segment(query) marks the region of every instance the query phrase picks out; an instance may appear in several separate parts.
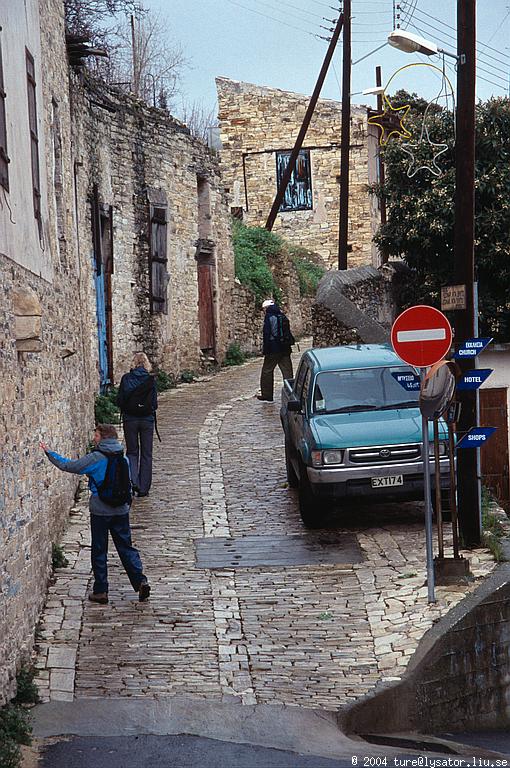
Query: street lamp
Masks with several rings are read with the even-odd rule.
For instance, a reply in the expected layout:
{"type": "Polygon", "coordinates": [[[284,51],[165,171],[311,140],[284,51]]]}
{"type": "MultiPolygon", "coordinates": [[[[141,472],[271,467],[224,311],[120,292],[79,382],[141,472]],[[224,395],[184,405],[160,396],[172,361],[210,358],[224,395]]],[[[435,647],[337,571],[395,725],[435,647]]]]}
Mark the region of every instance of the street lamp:
{"type": "Polygon", "coordinates": [[[460,61],[461,64],[464,63],[465,57],[456,54],[438,47],[436,43],[402,29],[396,29],[391,32],[387,39],[389,45],[402,51],[408,53],[420,53],[429,56],[443,54],[460,61]]]}
{"type": "MultiPolygon", "coordinates": [[[[477,330],[474,283],[475,159],[475,95],[476,73],[476,0],[457,0],[457,54],[442,50],[434,43],[404,30],[396,29],[388,36],[388,44],[407,53],[417,52],[429,56],[441,53],[457,59],[457,90],[455,166],[456,172],[454,234],[454,279],[456,284],[464,285],[466,300],[464,309],[456,310],[454,322],[456,345],[475,336],[477,330]]],[[[481,511],[479,450],[460,450],[457,456],[459,522],[464,545],[468,547],[479,545],[481,537],[481,511]]],[[[462,434],[478,423],[477,391],[461,391],[459,399],[462,408],[457,427],[462,434]]],[[[459,360],[462,373],[466,373],[469,368],[468,360],[459,360]]]]}

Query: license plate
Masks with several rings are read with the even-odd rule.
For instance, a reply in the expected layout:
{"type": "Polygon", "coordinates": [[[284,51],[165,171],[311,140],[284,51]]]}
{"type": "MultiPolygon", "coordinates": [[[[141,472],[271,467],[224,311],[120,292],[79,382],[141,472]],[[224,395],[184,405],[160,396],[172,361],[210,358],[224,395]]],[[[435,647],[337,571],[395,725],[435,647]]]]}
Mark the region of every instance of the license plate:
{"type": "Polygon", "coordinates": [[[371,484],[373,488],[389,487],[396,486],[403,486],[403,475],[396,475],[394,476],[390,476],[374,478],[371,479],[371,484]]]}

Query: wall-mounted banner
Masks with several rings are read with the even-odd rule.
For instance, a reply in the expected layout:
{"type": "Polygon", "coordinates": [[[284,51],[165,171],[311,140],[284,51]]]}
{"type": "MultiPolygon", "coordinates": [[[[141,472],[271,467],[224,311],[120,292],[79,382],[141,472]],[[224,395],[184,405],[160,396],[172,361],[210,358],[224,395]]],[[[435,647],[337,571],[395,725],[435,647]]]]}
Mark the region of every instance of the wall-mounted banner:
{"type": "Polygon", "coordinates": [[[475,357],[483,351],[491,342],[492,338],[489,337],[485,338],[475,338],[467,340],[460,345],[455,353],[454,357],[458,359],[470,357],[475,357]]]}
{"type": "Polygon", "coordinates": [[[493,369],[474,369],[466,372],[462,378],[457,384],[457,390],[476,390],[483,384],[493,371],[493,369]]]}
{"type": "Polygon", "coordinates": [[[457,444],[457,449],[466,448],[477,448],[485,444],[496,430],[496,427],[477,427],[471,429],[457,444]]]}
{"type": "Polygon", "coordinates": [[[420,387],[420,377],[412,371],[402,371],[400,372],[392,372],[392,376],[402,387],[408,391],[419,391],[420,387]]]}

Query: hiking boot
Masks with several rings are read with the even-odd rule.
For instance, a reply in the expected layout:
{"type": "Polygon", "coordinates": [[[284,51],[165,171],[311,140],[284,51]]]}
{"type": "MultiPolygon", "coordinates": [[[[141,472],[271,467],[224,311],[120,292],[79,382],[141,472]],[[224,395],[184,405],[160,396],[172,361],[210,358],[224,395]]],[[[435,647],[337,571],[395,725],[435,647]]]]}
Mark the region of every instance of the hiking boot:
{"type": "Polygon", "coordinates": [[[151,589],[147,579],[144,579],[141,583],[138,590],[139,596],[139,602],[145,602],[149,598],[151,589]]]}
{"type": "Polygon", "coordinates": [[[106,593],[89,593],[88,598],[91,601],[100,604],[108,604],[108,593],[104,592],[106,593]]]}

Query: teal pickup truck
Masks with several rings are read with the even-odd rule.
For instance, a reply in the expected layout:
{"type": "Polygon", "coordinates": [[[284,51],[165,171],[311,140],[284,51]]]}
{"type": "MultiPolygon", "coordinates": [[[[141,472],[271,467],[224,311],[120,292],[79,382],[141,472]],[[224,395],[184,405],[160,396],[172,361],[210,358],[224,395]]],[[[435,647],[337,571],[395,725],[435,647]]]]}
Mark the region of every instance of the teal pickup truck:
{"type": "MultiPolygon", "coordinates": [[[[422,499],[424,493],[421,414],[418,405],[418,392],[405,390],[392,374],[410,371],[389,345],[348,345],[347,346],[309,350],[302,356],[295,379],[284,381],[280,415],[285,437],[285,451],[288,486],[298,488],[300,513],[306,527],[320,527],[323,517],[322,513],[327,502],[350,500],[350,507],[361,499],[386,501],[422,499]]],[[[449,486],[449,468],[446,425],[440,422],[440,448],[441,490],[446,492],[449,486]]]]}

